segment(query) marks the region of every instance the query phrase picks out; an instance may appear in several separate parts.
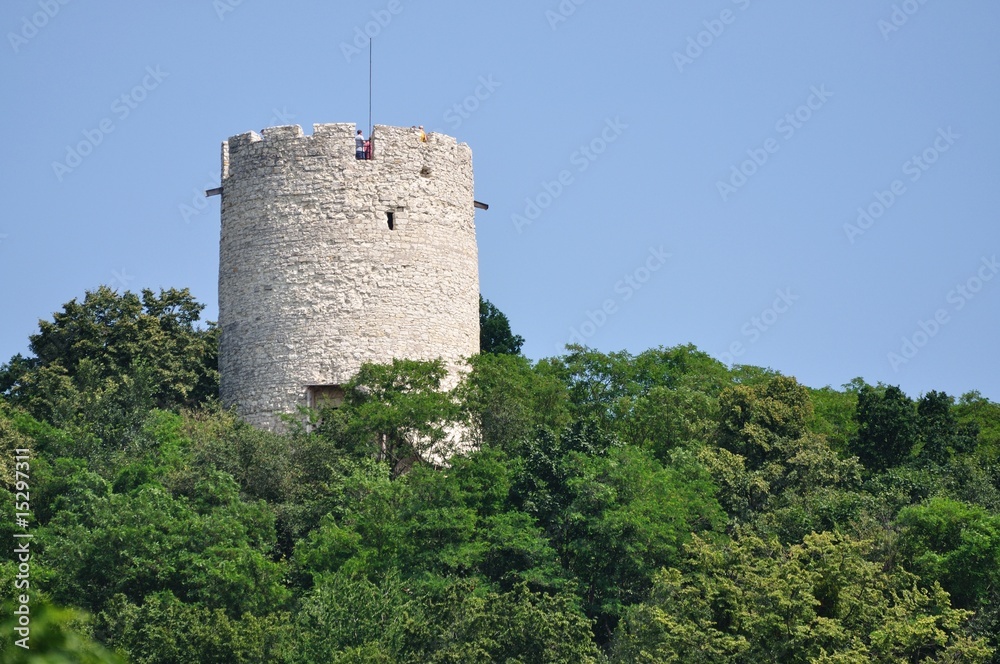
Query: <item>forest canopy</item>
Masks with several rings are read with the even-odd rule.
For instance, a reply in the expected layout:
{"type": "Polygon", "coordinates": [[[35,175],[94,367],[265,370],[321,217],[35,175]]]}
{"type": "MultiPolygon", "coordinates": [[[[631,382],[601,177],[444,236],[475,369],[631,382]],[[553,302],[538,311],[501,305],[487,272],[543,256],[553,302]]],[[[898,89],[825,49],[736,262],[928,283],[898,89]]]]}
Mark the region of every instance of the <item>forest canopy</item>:
{"type": "Polygon", "coordinates": [[[31,356],[16,355],[0,367],[3,541],[15,542],[18,456],[30,457],[31,587],[17,590],[18,559],[9,553],[0,564],[5,604],[1,661],[196,663],[660,662],[1000,663],[1000,406],[977,393],[906,395],[899,387],[856,380],[840,388],[811,388],[770,368],[725,365],[691,345],[608,353],[572,345],[560,356],[529,362],[502,311],[483,299],[483,347],[454,391],[441,391],[442,363],[408,361],[362,366],[338,408],[292,414],[283,434],[254,429],[218,404],[217,327],[199,320],[203,309],[185,289],[118,293],[104,287],[66,305],[29,338],[31,356]],[[14,646],[18,596],[30,594],[31,651],[14,646]],[[451,429],[465,432],[464,446],[444,462],[425,453],[451,429]]]}

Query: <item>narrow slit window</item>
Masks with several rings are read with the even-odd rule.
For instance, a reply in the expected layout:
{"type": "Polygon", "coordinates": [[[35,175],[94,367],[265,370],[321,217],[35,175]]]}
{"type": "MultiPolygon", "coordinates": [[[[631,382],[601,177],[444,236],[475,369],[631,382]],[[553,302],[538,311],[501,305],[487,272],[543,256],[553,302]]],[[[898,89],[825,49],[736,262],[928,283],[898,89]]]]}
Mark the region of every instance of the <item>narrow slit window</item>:
{"type": "Polygon", "coordinates": [[[390,230],[394,230],[395,222],[395,216],[393,211],[387,211],[386,214],[388,227],[390,230]]]}

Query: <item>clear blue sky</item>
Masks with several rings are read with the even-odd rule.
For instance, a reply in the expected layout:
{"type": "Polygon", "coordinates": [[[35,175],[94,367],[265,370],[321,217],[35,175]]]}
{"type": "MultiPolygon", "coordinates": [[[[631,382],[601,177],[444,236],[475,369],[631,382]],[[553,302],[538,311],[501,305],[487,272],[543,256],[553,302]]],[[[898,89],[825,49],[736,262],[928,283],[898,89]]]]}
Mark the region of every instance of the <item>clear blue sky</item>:
{"type": "Polygon", "coordinates": [[[1000,401],[1000,288],[998,231],[1000,4],[983,0],[844,0],[824,3],[795,0],[715,0],[695,3],[577,0],[331,2],[244,0],[122,1],[8,0],[0,6],[5,212],[0,221],[0,259],[4,268],[0,360],[27,349],[27,337],[62,304],[104,283],[120,289],[188,287],[216,318],[219,200],[199,193],[219,183],[219,143],[231,135],[278,124],[368,122],[368,55],[350,50],[358,33],[375,33],[375,123],[423,126],[467,141],[474,153],[477,198],[492,206],[477,216],[482,293],[508,315],[532,359],[550,356],[572,339],[607,352],[691,343],[718,358],[773,368],[813,386],[841,385],[855,377],[899,385],[913,397],[935,388],[956,395],[974,389],[1000,401]]]}

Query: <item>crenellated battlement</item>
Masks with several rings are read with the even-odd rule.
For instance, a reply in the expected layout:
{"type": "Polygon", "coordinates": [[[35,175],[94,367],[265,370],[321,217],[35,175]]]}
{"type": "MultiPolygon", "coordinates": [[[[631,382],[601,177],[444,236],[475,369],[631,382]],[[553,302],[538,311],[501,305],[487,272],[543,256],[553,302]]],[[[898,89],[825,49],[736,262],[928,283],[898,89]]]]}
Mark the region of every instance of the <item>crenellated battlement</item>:
{"type": "MultiPolygon", "coordinates": [[[[267,127],[260,132],[250,131],[231,137],[222,144],[222,163],[223,179],[228,178],[231,163],[247,151],[254,155],[265,152],[284,154],[299,154],[303,156],[322,156],[346,161],[355,159],[355,139],[357,125],[352,123],[313,124],[313,133],[307,136],[300,125],[290,125],[267,127]]],[[[429,160],[462,160],[471,158],[471,151],[467,144],[459,143],[454,137],[437,133],[428,133],[425,140],[420,140],[420,129],[383,125],[376,125],[370,137],[374,147],[373,162],[389,160],[399,164],[408,160],[416,163],[429,160]]]]}

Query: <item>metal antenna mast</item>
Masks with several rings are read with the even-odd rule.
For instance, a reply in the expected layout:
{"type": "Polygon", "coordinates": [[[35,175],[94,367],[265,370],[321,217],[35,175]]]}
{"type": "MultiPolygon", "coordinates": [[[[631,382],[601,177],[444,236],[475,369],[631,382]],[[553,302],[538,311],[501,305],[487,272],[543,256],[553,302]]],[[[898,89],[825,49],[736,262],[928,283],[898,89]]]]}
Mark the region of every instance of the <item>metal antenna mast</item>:
{"type": "Polygon", "coordinates": [[[369,42],[369,140],[371,140],[372,130],[373,132],[372,115],[372,45],[373,41],[370,37],[369,42]]]}

